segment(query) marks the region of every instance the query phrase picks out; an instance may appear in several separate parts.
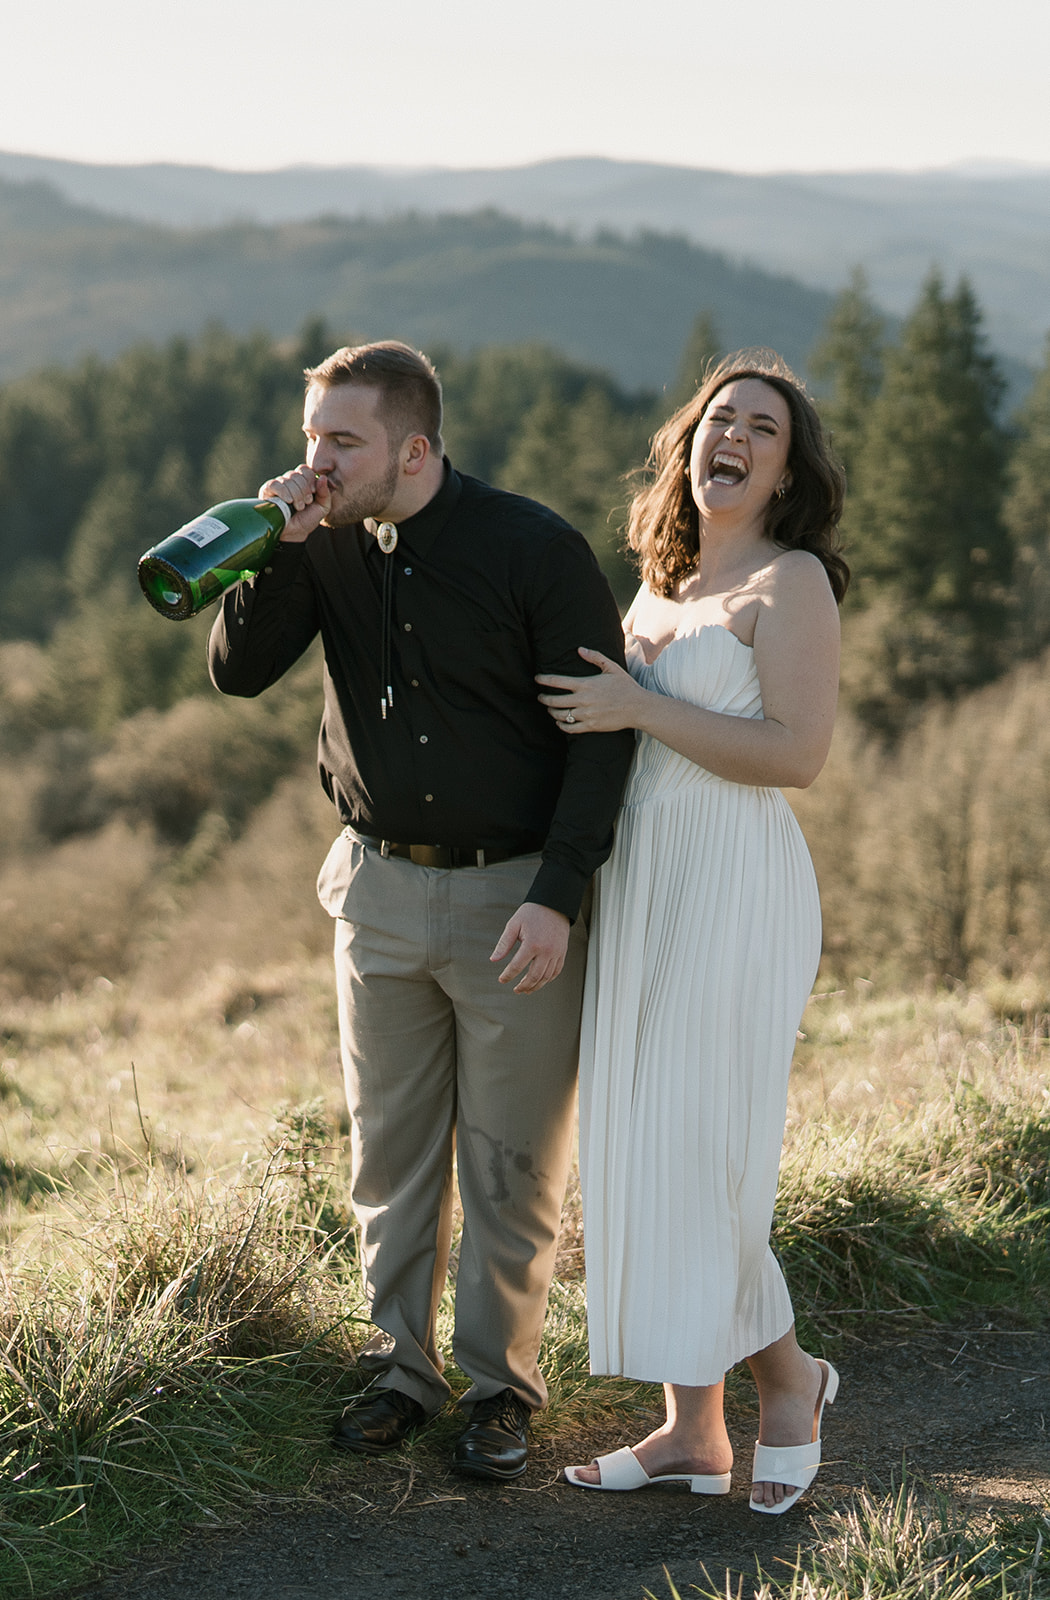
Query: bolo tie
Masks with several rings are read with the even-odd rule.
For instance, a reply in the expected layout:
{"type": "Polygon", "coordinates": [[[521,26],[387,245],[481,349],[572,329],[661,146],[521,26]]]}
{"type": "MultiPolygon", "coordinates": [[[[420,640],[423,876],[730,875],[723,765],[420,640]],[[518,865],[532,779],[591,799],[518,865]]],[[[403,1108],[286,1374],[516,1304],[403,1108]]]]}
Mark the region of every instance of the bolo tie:
{"type": "Polygon", "coordinates": [[[386,720],[388,709],[392,709],[393,702],[392,679],[392,631],[394,563],[391,558],[398,544],[398,530],[392,522],[383,522],[377,527],[376,540],[383,557],[381,613],[381,717],[386,720]]]}

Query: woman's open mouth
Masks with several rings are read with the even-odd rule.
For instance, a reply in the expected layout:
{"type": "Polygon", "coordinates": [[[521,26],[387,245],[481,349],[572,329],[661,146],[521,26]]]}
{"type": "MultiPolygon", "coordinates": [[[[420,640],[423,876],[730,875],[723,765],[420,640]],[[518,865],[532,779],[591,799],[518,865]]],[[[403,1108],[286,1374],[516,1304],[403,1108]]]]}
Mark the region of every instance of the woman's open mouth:
{"type": "Polygon", "coordinates": [[[709,460],[708,474],[711,481],[728,485],[734,485],[741,482],[747,477],[749,470],[747,463],[741,456],[728,452],[716,451],[709,460]]]}

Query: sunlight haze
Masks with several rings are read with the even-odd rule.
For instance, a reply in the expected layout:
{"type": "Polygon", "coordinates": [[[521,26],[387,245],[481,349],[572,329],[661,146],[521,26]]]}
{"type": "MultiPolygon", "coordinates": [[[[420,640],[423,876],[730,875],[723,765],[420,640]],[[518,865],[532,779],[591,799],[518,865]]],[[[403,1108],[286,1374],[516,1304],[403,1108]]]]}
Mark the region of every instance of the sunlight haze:
{"type": "Polygon", "coordinates": [[[67,0],[32,9],[24,1],[5,25],[6,82],[0,109],[0,149],[100,163],[169,162],[254,170],[294,165],[504,166],[569,155],[595,155],[745,171],[936,167],[973,159],[1050,164],[1046,85],[1050,63],[1050,9],[1045,0],[1004,0],[991,11],[935,0],[886,0],[877,9],[845,0],[754,0],[738,9],[701,0],[541,0],[514,10],[483,0],[453,0],[442,9],[420,0],[386,6],[318,0],[305,9],[282,0],[193,0],[163,9],[117,0],[89,7],[67,0]]]}

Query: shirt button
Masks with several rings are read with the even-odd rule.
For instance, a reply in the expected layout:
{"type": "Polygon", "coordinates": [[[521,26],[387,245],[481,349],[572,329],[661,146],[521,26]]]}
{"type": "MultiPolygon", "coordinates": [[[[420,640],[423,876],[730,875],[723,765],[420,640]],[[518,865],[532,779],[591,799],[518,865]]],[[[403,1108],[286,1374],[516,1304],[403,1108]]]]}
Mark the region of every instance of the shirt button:
{"type": "Polygon", "coordinates": [[[268,566],[263,569],[264,573],[268,575],[272,574],[273,570],[272,566],[268,566]]]}
{"type": "Polygon", "coordinates": [[[406,566],[403,570],[406,576],[411,575],[413,570],[410,566],[406,566]]]}
{"type": "Polygon", "coordinates": [[[238,625],[242,627],[245,623],[245,620],[243,616],[237,618],[238,625]]]}
{"type": "Polygon", "coordinates": [[[412,687],[419,687],[419,680],[414,678],[410,680],[412,687]]]}
{"type": "Polygon", "coordinates": [[[428,744],[428,735],[421,735],[418,741],[422,744],[428,744]]]}
{"type": "Polygon", "coordinates": [[[406,633],[412,631],[412,626],[409,622],[404,625],[404,630],[406,633]]]}
{"type": "Polygon", "coordinates": [[[428,802],[432,802],[434,798],[432,794],[426,794],[424,798],[428,802]]]}

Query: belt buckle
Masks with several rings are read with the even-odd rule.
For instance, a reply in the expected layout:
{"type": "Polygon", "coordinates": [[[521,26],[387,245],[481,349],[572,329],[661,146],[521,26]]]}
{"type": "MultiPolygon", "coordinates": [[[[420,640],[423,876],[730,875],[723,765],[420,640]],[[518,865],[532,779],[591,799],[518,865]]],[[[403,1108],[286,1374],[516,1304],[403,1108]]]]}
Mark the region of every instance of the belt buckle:
{"type": "Polygon", "coordinates": [[[433,868],[448,868],[451,864],[451,851],[445,847],[429,845],[412,845],[410,849],[410,859],[415,864],[433,868]]]}

